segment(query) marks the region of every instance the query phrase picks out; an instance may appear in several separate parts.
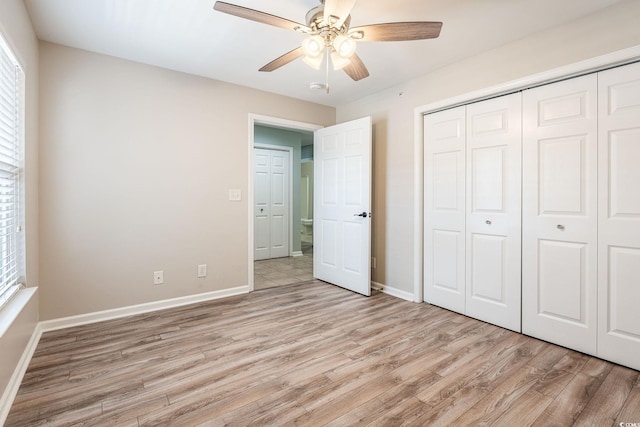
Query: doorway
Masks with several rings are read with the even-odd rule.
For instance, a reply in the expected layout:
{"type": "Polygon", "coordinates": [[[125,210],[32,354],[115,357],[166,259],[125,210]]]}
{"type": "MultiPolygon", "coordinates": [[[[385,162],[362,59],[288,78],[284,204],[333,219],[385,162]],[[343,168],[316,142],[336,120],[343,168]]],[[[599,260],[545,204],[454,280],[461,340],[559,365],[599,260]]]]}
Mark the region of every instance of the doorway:
{"type": "Polygon", "coordinates": [[[293,180],[291,174],[293,148],[259,144],[255,143],[254,150],[254,223],[255,242],[254,261],[287,257],[290,256],[291,213],[292,185],[293,180]]]}
{"type": "Polygon", "coordinates": [[[303,178],[302,165],[308,170],[308,164],[313,160],[313,132],[322,126],[257,115],[250,115],[250,178],[248,195],[250,199],[249,204],[249,240],[250,252],[249,279],[250,289],[255,290],[307,281],[313,279],[313,253],[312,232],[313,192],[308,189],[313,187],[313,182],[303,178]],[[266,146],[271,149],[284,149],[291,150],[291,186],[289,232],[289,253],[272,259],[260,259],[256,255],[256,239],[263,234],[255,220],[260,208],[256,192],[261,184],[256,176],[256,167],[254,155],[254,147],[266,146]],[[306,211],[303,204],[303,196],[312,200],[307,200],[306,211]]]}

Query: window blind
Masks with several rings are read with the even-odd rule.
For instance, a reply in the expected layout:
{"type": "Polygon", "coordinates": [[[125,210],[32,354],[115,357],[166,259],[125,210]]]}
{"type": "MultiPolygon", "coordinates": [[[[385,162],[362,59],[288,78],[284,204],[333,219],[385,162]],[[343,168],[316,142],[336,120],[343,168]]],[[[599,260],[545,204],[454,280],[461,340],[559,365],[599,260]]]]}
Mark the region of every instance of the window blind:
{"type": "Polygon", "coordinates": [[[10,293],[17,287],[20,274],[19,269],[19,254],[18,235],[20,231],[21,157],[21,151],[23,131],[22,114],[23,73],[15,58],[5,42],[0,36],[0,307],[8,298],[10,293]]]}

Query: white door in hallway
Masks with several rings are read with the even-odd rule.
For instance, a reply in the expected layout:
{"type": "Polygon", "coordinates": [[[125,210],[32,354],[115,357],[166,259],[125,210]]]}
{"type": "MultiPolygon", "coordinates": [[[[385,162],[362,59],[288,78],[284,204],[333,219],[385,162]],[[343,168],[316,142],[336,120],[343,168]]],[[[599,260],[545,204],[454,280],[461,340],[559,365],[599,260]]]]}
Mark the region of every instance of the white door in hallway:
{"type": "Polygon", "coordinates": [[[254,236],[255,240],[254,253],[254,260],[284,257],[289,256],[289,230],[290,156],[288,151],[259,148],[254,148],[254,236]]]}
{"type": "Polygon", "coordinates": [[[640,126],[640,63],[601,72],[598,76],[599,89],[598,164],[599,175],[598,244],[598,356],[640,370],[640,126]]]}
{"type": "Polygon", "coordinates": [[[372,158],[371,117],[360,119],[317,130],[314,139],[314,247],[313,277],[368,296],[371,292],[371,273],[370,269],[371,243],[371,164],[372,158]]]}
{"type": "Polygon", "coordinates": [[[596,354],[597,309],[597,76],[593,74],[523,91],[523,167],[522,332],[529,335],[590,354],[596,354]]]}

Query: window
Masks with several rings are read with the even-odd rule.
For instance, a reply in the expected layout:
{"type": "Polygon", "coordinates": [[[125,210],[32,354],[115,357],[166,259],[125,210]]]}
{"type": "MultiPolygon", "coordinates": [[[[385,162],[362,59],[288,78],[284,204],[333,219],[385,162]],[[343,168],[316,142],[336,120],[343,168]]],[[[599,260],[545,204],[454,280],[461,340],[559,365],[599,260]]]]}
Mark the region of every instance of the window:
{"type": "Polygon", "coordinates": [[[21,237],[20,212],[21,198],[22,152],[24,129],[23,111],[24,87],[24,73],[5,41],[0,36],[0,307],[19,289],[19,281],[21,277],[22,255],[21,245],[18,241],[21,237]]]}

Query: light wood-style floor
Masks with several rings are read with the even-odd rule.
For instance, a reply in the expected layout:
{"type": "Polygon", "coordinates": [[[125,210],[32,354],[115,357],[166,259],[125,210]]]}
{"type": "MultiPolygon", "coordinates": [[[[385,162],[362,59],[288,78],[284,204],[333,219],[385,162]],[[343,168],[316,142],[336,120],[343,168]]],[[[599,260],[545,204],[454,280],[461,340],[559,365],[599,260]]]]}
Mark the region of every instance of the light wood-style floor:
{"type": "Polygon", "coordinates": [[[315,280],[298,285],[279,287],[230,298],[47,333],[41,339],[8,418],[7,426],[91,425],[110,426],[324,425],[339,426],[368,425],[467,426],[471,425],[536,426],[618,426],[622,423],[640,423],[640,372],[518,334],[426,304],[416,304],[378,293],[367,298],[315,280]]]}
{"type": "Polygon", "coordinates": [[[313,246],[305,241],[301,243],[303,255],[298,257],[288,257],[254,261],[254,289],[258,290],[281,286],[285,286],[313,279],[313,246]]]}

